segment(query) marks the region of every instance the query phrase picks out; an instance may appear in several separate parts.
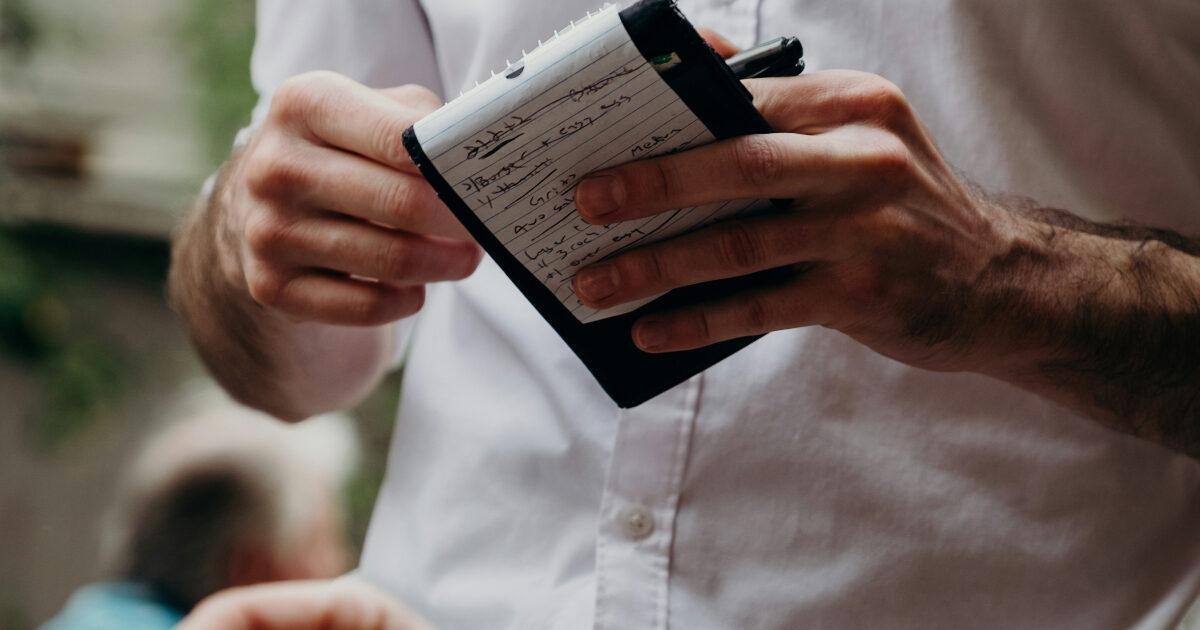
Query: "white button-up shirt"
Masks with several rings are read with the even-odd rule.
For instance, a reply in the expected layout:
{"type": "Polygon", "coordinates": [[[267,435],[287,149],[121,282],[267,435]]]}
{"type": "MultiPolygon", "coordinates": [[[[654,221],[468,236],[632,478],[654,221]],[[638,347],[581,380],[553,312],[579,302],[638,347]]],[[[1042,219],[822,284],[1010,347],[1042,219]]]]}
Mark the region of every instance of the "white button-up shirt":
{"type": "MultiPolygon", "coordinates": [[[[470,280],[433,287],[424,311],[404,324],[414,327],[391,459],[362,560],[361,572],[446,629],[505,629],[1090,628],[1161,628],[1175,623],[1200,589],[1200,466],[1155,445],[1120,435],[1038,397],[979,375],[924,372],[886,359],[831,330],[807,329],[773,333],[712,368],[634,410],[619,411],[493,263],[486,261],[470,280]]],[[[719,30],[742,47],[784,33],[802,38],[811,70],[845,66],[880,73],[902,86],[952,163],[989,189],[1021,194],[1098,219],[1131,218],[1188,232],[1200,232],[1200,4],[1186,0],[957,0],[682,0],[692,22],[719,30]]],[[[595,0],[426,0],[261,0],[253,76],[266,101],[280,80],[308,69],[331,68],[376,87],[416,81],[453,96],[594,5],[595,0]]]]}

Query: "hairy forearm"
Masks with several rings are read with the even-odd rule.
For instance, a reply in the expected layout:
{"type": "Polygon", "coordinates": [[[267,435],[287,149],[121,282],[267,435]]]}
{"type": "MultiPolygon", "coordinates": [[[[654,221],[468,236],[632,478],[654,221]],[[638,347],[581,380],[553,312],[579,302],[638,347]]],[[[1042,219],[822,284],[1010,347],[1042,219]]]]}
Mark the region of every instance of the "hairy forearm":
{"type": "Polygon", "coordinates": [[[1025,228],[1021,246],[1006,261],[993,265],[996,277],[1007,278],[1002,282],[982,282],[992,297],[993,313],[1007,313],[1011,328],[1001,338],[1022,339],[1013,360],[992,370],[994,375],[1078,409],[1111,427],[1200,458],[1200,257],[1200,241],[1165,230],[1134,225],[1091,223],[1068,213],[1010,201],[1006,204],[1025,228]]]}
{"type": "Polygon", "coordinates": [[[261,306],[251,298],[242,280],[222,262],[221,247],[234,247],[221,220],[227,196],[223,194],[229,170],[236,168],[236,155],[226,167],[213,192],[198,198],[174,241],[169,282],[170,297],[185,326],[195,348],[212,375],[236,400],[284,419],[293,420],[354,404],[369,392],[387,368],[391,344],[389,327],[348,327],[296,322],[261,306]]]}

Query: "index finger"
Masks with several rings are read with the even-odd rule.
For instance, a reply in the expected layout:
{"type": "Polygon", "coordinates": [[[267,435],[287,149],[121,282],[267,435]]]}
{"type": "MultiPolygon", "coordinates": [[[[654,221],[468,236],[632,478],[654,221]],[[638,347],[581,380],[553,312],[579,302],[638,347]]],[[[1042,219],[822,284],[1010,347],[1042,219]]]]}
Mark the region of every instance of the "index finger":
{"type": "Polygon", "coordinates": [[[892,126],[901,130],[912,127],[915,122],[915,116],[902,91],[897,85],[877,75],[859,71],[845,70],[827,70],[790,77],[778,77],[749,79],[742,82],[753,95],[754,105],[775,131],[811,134],[823,133],[840,126],[855,123],[892,126]]]}
{"type": "Polygon", "coordinates": [[[716,142],[678,153],[633,162],[588,175],[576,188],[574,200],[579,214],[588,222],[604,224],[646,217],[660,212],[737,199],[803,199],[840,190],[847,180],[847,168],[853,157],[846,144],[833,141],[827,136],[806,136],[795,134],[761,134],[744,136],[716,142]]]}
{"type": "Polygon", "coordinates": [[[351,152],[396,169],[416,173],[416,168],[402,142],[403,131],[437,107],[440,100],[431,92],[418,86],[404,86],[383,91],[377,91],[336,73],[321,71],[299,75],[282,84],[274,97],[272,108],[287,123],[294,125],[317,141],[339,149],[351,152]]]}

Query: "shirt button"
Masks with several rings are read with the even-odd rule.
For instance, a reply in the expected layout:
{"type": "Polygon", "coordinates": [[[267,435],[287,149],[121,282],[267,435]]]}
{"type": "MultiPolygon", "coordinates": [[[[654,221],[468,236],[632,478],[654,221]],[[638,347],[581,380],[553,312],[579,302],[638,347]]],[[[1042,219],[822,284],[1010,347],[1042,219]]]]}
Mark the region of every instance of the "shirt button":
{"type": "Polygon", "coordinates": [[[646,508],[642,506],[631,506],[626,508],[620,513],[619,517],[623,530],[628,537],[633,540],[639,540],[644,538],[650,534],[654,529],[655,525],[652,513],[646,508]]]}

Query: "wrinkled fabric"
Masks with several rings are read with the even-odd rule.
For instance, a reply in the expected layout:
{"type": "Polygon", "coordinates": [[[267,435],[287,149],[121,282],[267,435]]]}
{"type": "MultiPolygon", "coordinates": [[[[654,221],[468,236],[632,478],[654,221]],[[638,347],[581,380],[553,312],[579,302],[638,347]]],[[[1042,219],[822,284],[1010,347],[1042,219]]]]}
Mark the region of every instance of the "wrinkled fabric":
{"type": "MultiPolygon", "coordinates": [[[[469,280],[432,286],[424,311],[408,321],[407,369],[386,482],[381,491],[359,570],[444,629],[519,629],[1072,628],[1163,628],[1178,621],[1200,589],[1200,471],[1195,461],[1112,431],[1055,404],[986,376],[926,372],[893,362],[828,329],[773,332],[722,363],[638,408],[620,412],[494,264],[486,260],[469,280]]],[[[903,89],[952,164],[986,189],[1021,195],[1095,219],[1126,218],[1190,233],[1200,232],[1200,6],[1189,0],[1112,1],[974,0],[685,0],[679,3],[694,23],[721,31],[741,47],[784,33],[800,36],[811,70],[853,68],[882,74],[903,89]]],[[[277,83],[301,70],[332,68],[377,88],[416,81],[452,97],[594,5],[577,0],[404,1],[261,0],[253,79],[263,96],[259,120],[277,83]]]]}

